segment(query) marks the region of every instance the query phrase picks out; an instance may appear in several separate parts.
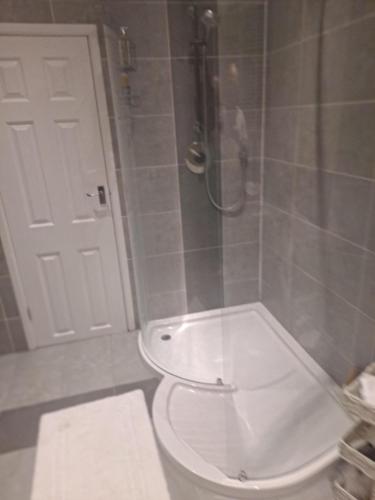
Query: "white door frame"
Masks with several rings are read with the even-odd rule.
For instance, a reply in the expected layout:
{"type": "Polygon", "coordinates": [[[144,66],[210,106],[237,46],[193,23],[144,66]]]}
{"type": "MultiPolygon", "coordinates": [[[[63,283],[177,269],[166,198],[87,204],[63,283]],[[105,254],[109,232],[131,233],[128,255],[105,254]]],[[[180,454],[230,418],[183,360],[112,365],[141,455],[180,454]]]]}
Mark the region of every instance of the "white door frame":
{"type": "MultiPolygon", "coordinates": [[[[118,188],[111,134],[108,113],[101,59],[96,25],[40,24],[0,23],[0,35],[19,36],[53,36],[86,37],[88,45],[99,120],[99,124],[105,161],[105,169],[110,192],[112,215],[123,292],[127,323],[126,328],[130,331],[135,329],[134,307],[131,286],[127,252],[126,248],[118,188]]],[[[16,257],[0,197],[0,233],[21,317],[29,349],[34,349],[37,345],[33,324],[30,318],[20,276],[17,266],[16,257]]]]}

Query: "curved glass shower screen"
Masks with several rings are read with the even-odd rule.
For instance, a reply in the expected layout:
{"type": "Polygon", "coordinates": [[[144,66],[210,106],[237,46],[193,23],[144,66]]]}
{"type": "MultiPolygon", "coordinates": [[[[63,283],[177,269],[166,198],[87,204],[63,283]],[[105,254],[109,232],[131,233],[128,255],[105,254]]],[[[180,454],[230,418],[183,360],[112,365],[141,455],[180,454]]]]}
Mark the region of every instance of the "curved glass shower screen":
{"type": "MultiPolygon", "coordinates": [[[[143,334],[143,347],[148,358],[168,372],[190,379],[210,383],[226,382],[231,371],[230,354],[233,344],[227,321],[223,321],[223,308],[236,307],[258,300],[259,242],[260,158],[264,32],[264,2],[173,2],[164,5],[158,4],[158,9],[167,9],[169,47],[164,69],[167,74],[171,67],[170,91],[174,99],[169,108],[173,110],[172,126],[175,133],[178,168],[160,166],[158,172],[165,174],[162,189],[168,185],[165,194],[168,200],[158,214],[141,214],[139,226],[147,226],[152,235],[144,233],[145,257],[143,265],[147,298],[143,334]],[[157,241],[159,253],[152,253],[148,247],[157,241]]],[[[157,175],[154,169],[153,181],[157,175]]]]}

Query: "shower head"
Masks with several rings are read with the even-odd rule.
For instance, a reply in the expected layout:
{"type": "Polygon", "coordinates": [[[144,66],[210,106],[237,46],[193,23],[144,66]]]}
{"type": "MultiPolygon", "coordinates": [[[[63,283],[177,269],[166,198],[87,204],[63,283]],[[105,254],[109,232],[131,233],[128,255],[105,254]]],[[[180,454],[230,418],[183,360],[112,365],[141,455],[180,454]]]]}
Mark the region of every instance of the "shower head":
{"type": "Polygon", "coordinates": [[[206,9],[201,17],[201,22],[205,25],[208,30],[217,26],[217,21],[215,13],[210,9],[206,9]]]}

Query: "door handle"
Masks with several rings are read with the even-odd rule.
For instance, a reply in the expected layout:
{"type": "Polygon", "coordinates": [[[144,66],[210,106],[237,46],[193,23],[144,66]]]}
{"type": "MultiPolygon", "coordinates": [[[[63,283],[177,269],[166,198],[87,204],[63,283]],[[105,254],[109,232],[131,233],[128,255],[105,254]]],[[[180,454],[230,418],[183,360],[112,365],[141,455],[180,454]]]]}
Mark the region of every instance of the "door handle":
{"type": "Polygon", "coordinates": [[[98,196],[100,205],[105,205],[107,204],[106,199],[105,187],[103,186],[97,186],[97,193],[86,193],[86,196],[92,198],[90,197],[94,197],[98,196]]]}

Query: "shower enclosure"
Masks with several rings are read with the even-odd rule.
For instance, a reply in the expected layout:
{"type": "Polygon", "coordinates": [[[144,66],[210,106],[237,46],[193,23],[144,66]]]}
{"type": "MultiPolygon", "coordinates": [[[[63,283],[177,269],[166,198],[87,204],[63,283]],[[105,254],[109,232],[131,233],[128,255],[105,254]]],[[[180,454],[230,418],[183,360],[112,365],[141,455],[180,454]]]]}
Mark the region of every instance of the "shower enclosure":
{"type": "MultiPolygon", "coordinates": [[[[373,100],[373,2],[348,0],[345,5],[337,0],[295,1],[291,0],[190,2],[173,0],[165,2],[111,3],[113,26],[120,18],[137,47],[137,70],[128,75],[133,96],[124,108],[123,131],[119,141],[127,156],[121,173],[125,183],[126,223],[130,235],[129,250],[137,295],[138,317],[145,354],[158,365],[162,351],[168,357],[169,371],[175,371],[182,355],[192,362],[203,351],[213,353],[220,366],[224,352],[229,359],[231,336],[223,319],[228,308],[260,301],[323,368],[341,384],[354,368],[361,368],[372,359],[375,314],[373,306],[374,258],[373,148],[372,131],[374,123],[373,100]],[[195,326],[211,316],[214,327],[195,326]],[[173,333],[159,334],[167,328],[173,333]]],[[[210,382],[223,377],[219,370],[210,382]]]]}
{"type": "MultiPolygon", "coordinates": [[[[120,143],[127,156],[121,171],[124,183],[130,259],[137,299],[141,351],[148,362],[166,376],[158,395],[157,433],[165,445],[169,440],[163,406],[177,383],[182,403],[176,402],[174,415],[182,427],[194,414],[198,421],[213,401],[222,401],[207,417],[222,416],[224,441],[213,438],[227,452],[225,464],[214,464],[226,477],[217,475],[223,483],[232,479],[245,483],[256,477],[256,464],[245,463],[249,448],[262,453],[267,465],[273,446],[280,452],[273,473],[287,457],[298,457],[299,467],[306,458],[312,468],[323,467],[318,455],[326,456],[325,466],[333,461],[334,451],[328,456],[324,445],[336,442],[346,423],[328,391],[327,375],[340,385],[374,358],[375,328],[374,289],[375,277],[375,202],[373,161],[375,157],[373,134],[375,127],[375,3],[364,0],[234,0],[198,1],[170,0],[150,2],[111,2],[113,20],[121,18],[137,48],[137,69],[129,75],[131,95],[125,108],[120,143]],[[267,440],[264,431],[252,433],[262,418],[254,409],[265,408],[269,395],[284,407],[283,419],[269,422],[272,439],[267,440]],[[286,443],[285,430],[295,426],[294,404],[301,419],[312,418],[314,433],[308,436],[303,427],[286,443]],[[283,362],[290,345],[298,346],[298,361],[283,362]],[[238,436],[251,447],[238,450],[238,436]],[[317,397],[304,399],[308,386],[317,397]],[[178,407],[186,410],[179,421],[178,407]],[[197,412],[188,412],[197,400],[197,412]],[[193,382],[205,384],[199,391],[193,382]],[[303,441],[312,436],[315,444],[303,441]]],[[[219,456],[207,441],[192,442],[189,428],[184,440],[192,448],[197,445],[205,461],[219,456]]],[[[274,474],[262,467],[261,474],[274,474]]]]}
{"type": "MultiPolygon", "coordinates": [[[[262,136],[265,41],[265,2],[199,2],[195,3],[167,2],[164,12],[169,43],[166,49],[166,57],[160,61],[159,75],[150,83],[159,85],[159,78],[169,90],[163,97],[171,102],[163,108],[171,111],[172,144],[167,141],[171,150],[162,153],[170,158],[155,166],[135,161],[134,172],[138,202],[134,212],[134,228],[139,238],[132,252],[138,263],[135,272],[140,300],[139,314],[145,354],[164,369],[190,379],[214,384],[224,379],[224,356],[231,344],[223,312],[225,308],[255,302],[260,298],[259,259],[261,190],[260,181],[262,136]],[[146,196],[161,199],[151,206],[154,200],[144,201],[146,196]],[[143,274],[143,283],[138,279],[143,274]]],[[[142,120],[145,94],[140,94],[138,109],[135,105],[132,110],[136,123],[142,120]]],[[[146,90],[139,71],[129,77],[135,92],[138,84],[146,90]]],[[[148,63],[138,52],[138,69],[148,63]]],[[[164,113],[158,121],[167,121],[164,113]]]]}

